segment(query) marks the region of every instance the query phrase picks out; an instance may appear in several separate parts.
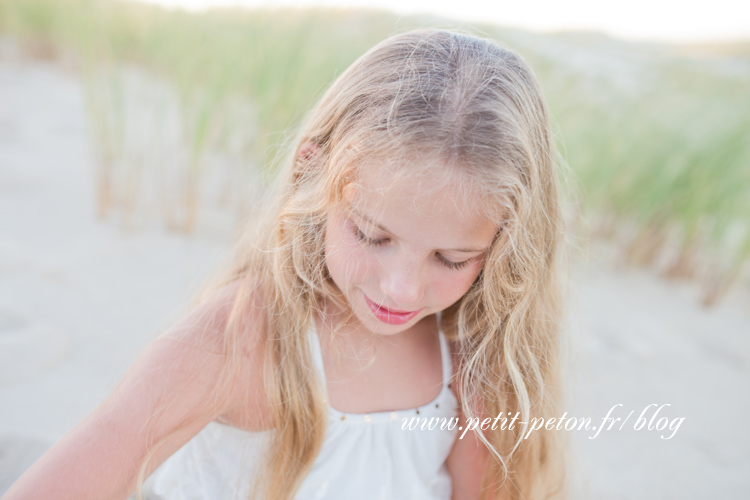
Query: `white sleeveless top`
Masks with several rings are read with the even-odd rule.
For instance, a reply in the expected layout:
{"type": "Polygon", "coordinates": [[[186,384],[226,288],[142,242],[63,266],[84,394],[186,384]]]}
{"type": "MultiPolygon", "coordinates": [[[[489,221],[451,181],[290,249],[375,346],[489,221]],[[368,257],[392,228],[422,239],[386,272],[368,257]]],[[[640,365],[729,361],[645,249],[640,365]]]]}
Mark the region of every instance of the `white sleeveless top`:
{"type": "MultiPolygon", "coordinates": [[[[451,360],[446,339],[440,330],[443,383],[441,393],[431,402],[417,408],[364,414],[342,413],[329,406],[326,432],[322,448],[294,500],[328,499],[333,500],[450,500],[452,484],[444,463],[459,431],[455,419],[458,415],[458,401],[448,385],[451,379],[451,360]],[[409,422],[425,422],[425,430],[402,428],[405,419],[409,422]],[[432,431],[427,427],[433,422],[432,431]]],[[[158,468],[144,485],[144,500],[224,500],[247,499],[251,483],[269,441],[271,431],[251,432],[212,422],[158,468]]],[[[318,337],[312,327],[309,331],[310,348],[324,389],[325,375],[318,337]]]]}

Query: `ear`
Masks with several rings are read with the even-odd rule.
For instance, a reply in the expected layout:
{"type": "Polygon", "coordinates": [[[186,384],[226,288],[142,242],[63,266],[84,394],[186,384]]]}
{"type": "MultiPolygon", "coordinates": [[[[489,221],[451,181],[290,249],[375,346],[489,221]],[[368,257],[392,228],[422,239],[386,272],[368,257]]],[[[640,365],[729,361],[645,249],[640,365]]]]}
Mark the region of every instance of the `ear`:
{"type": "Polygon", "coordinates": [[[311,141],[303,143],[298,152],[298,157],[299,161],[305,163],[311,160],[317,154],[319,150],[319,146],[311,141]]]}
{"type": "Polygon", "coordinates": [[[294,183],[297,184],[304,176],[308,175],[314,171],[313,167],[319,154],[319,147],[314,141],[306,141],[298,148],[297,157],[293,169],[293,173],[294,183]]]}

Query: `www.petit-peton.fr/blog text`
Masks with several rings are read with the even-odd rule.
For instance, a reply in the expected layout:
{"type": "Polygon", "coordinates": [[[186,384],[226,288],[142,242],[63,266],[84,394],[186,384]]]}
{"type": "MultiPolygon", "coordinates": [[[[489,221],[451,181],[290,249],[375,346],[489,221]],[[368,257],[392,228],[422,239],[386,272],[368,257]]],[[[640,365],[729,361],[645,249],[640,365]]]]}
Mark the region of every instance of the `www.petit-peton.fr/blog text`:
{"type": "Polygon", "coordinates": [[[493,418],[488,417],[481,420],[476,417],[468,419],[466,426],[459,425],[459,418],[433,417],[405,417],[402,421],[402,430],[452,430],[456,428],[462,432],[460,439],[470,430],[512,430],[520,425],[525,439],[540,429],[562,431],[589,431],[588,439],[595,439],[604,431],[632,429],[636,431],[654,431],[663,439],[667,440],[673,438],[686,417],[669,418],[664,410],[671,404],[650,404],[636,414],[636,410],[625,411],[622,404],[614,404],[605,416],[597,419],[589,417],[571,417],[565,412],[559,417],[546,418],[536,417],[527,421],[520,421],[520,413],[502,412],[493,418]]]}

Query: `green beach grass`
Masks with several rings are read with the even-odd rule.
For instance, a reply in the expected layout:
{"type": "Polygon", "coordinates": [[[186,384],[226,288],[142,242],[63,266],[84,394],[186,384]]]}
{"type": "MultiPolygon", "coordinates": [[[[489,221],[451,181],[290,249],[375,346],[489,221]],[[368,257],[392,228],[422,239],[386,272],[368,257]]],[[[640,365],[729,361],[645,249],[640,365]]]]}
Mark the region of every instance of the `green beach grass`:
{"type": "MultiPolygon", "coordinates": [[[[522,54],[537,71],[550,103],[562,163],[568,165],[567,189],[577,234],[612,239],[630,263],[652,266],[669,277],[693,277],[703,284],[705,303],[714,302],[742,277],[750,247],[750,44],[679,46],[628,43],[593,34],[535,34],[492,26],[472,26],[423,17],[400,17],[384,12],[353,10],[220,10],[192,13],[127,2],[106,0],[1,0],[0,5],[0,34],[19,40],[36,55],[72,54],[84,82],[98,161],[99,213],[105,217],[116,203],[138,205],[137,180],[150,163],[128,160],[126,92],[122,68],[136,67],[168,85],[176,99],[177,125],[184,148],[178,170],[178,185],[181,214],[165,216],[171,227],[190,231],[199,211],[202,171],[216,166],[207,159],[209,151],[230,151],[238,169],[256,169],[265,180],[271,177],[286,141],[316,98],[353,60],[378,41],[395,32],[418,27],[457,28],[493,37],[522,54]]],[[[153,118],[158,119],[159,106],[154,104],[153,118]]]]}

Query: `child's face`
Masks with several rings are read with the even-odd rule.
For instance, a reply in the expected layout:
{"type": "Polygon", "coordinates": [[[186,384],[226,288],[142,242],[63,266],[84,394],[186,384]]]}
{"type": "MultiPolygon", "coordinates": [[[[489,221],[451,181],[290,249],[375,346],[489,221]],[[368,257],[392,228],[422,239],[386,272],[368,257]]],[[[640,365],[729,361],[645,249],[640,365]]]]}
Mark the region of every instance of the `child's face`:
{"type": "Polygon", "coordinates": [[[358,183],[348,186],[345,192],[345,204],[330,209],[325,242],[326,263],[333,281],[348,301],[358,321],[367,329],[377,334],[395,334],[405,331],[427,316],[443,310],[455,303],[466,293],[481,271],[485,255],[498,229],[498,225],[480,213],[480,199],[461,194],[454,184],[437,182],[427,175],[405,175],[397,182],[392,182],[392,169],[375,167],[362,172],[358,183]]]}

